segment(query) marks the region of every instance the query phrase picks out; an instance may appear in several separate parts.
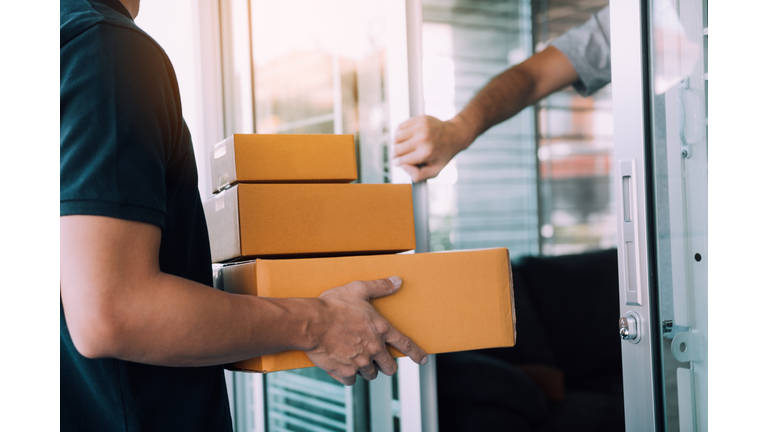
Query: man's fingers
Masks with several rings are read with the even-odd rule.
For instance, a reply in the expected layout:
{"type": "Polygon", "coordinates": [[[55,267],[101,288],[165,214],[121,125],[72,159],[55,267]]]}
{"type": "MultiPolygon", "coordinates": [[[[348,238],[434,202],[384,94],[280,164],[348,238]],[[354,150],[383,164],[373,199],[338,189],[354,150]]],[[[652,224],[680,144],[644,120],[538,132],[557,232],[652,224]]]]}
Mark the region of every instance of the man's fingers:
{"type": "Polygon", "coordinates": [[[356,381],[356,379],[354,375],[351,377],[342,378],[335,375],[331,373],[326,371],[328,374],[330,376],[344,385],[349,386],[354,385],[356,381]]]}
{"type": "Polygon", "coordinates": [[[429,153],[429,150],[425,148],[418,148],[413,151],[403,155],[396,158],[395,161],[398,165],[408,164],[409,165],[416,165],[428,162],[427,153],[429,153]]]}
{"type": "Polygon", "coordinates": [[[403,142],[397,143],[394,146],[394,157],[396,158],[412,152],[418,148],[418,144],[416,140],[411,139],[403,142]]]}
{"type": "Polygon", "coordinates": [[[393,276],[387,279],[382,279],[370,281],[360,281],[360,283],[362,294],[365,300],[368,300],[385,296],[392,294],[398,290],[402,283],[402,279],[397,276],[393,276]]]}
{"type": "Polygon", "coordinates": [[[403,334],[393,327],[391,327],[385,338],[386,342],[409,357],[418,364],[426,364],[427,360],[427,354],[422,348],[417,345],[408,337],[403,334]]]}
{"type": "Polygon", "coordinates": [[[372,363],[368,366],[363,368],[358,369],[358,374],[368,381],[374,380],[377,377],[378,373],[378,369],[372,363]]]}
{"type": "Polygon", "coordinates": [[[396,145],[401,144],[406,141],[413,137],[418,128],[414,127],[404,129],[400,128],[395,132],[394,138],[396,145]]]}
{"type": "Polygon", "coordinates": [[[372,358],[375,363],[380,371],[384,374],[388,376],[392,376],[398,369],[398,365],[396,361],[389,353],[386,349],[377,355],[372,358]]]}
{"type": "Polygon", "coordinates": [[[415,125],[420,121],[422,121],[422,117],[425,117],[423,116],[417,116],[409,119],[403,122],[398,126],[398,130],[402,130],[407,129],[415,125]]]}
{"type": "Polygon", "coordinates": [[[421,175],[419,174],[420,170],[420,169],[412,165],[401,165],[401,168],[405,170],[411,177],[412,178],[414,183],[416,183],[421,180],[417,180],[417,178],[421,175]]]}
{"type": "Polygon", "coordinates": [[[423,167],[419,167],[408,164],[400,166],[412,177],[414,184],[435,177],[440,173],[440,169],[433,165],[428,165],[423,167]]]}
{"type": "Polygon", "coordinates": [[[419,169],[419,180],[416,181],[422,181],[436,177],[437,177],[441,170],[441,169],[434,165],[428,165],[419,169]]]}

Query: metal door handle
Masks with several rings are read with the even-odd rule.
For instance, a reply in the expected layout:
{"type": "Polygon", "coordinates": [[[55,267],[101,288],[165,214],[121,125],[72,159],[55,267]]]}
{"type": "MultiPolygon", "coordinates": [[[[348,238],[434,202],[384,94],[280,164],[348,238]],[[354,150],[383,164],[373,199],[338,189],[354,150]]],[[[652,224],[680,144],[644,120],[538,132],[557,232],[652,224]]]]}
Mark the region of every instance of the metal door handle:
{"type": "Polygon", "coordinates": [[[620,161],[622,213],[622,237],[620,245],[624,250],[624,280],[625,304],[638,306],[642,304],[642,297],[640,292],[639,261],[640,253],[635,235],[637,219],[637,197],[635,179],[635,159],[621,159],[620,161]]]}

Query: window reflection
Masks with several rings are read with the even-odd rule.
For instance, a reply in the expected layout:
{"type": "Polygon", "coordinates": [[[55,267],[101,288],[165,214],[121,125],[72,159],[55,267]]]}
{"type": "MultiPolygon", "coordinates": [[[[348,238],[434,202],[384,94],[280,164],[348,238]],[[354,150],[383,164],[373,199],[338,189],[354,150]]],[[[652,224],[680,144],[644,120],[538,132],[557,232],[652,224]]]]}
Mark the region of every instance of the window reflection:
{"type": "MultiPolygon", "coordinates": [[[[616,228],[613,183],[613,123],[611,86],[609,85],[589,97],[583,97],[570,88],[552,94],[537,105],[537,121],[539,180],[539,206],[541,253],[545,255],[561,255],[616,247],[616,228]]],[[[538,51],[543,50],[547,44],[571,28],[580,24],[608,4],[608,0],[595,2],[577,1],[558,1],[536,2],[534,41],[538,51]]]]}
{"type": "MultiPolygon", "coordinates": [[[[513,257],[538,253],[534,122],[532,109],[528,108],[511,119],[492,128],[482,135],[466,150],[458,154],[435,179],[429,179],[431,251],[493,247],[507,247],[513,257]]],[[[496,75],[513,65],[526,59],[531,53],[531,25],[530,2],[521,0],[501,0],[480,2],[423,0],[423,69],[425,113],[441,120],[448,120],[464,107],[480,88],[496,75]]]]}

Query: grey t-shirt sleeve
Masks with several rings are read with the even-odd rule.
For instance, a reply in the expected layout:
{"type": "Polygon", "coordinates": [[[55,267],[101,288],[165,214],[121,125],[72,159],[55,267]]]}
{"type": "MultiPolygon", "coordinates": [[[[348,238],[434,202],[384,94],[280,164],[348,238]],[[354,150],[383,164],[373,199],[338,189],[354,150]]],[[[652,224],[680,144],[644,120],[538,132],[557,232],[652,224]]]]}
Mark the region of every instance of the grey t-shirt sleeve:
{"type": "Polygon", "coordinates": [[[581,25],[573,28],[554,40],[551,45],[563,52],[569,59],[579,76],[579,80],[573,86],[577,92],[583,96],[588,96],[611,82],[610,24],[609,6],[607,6],[591,17],[588,21],[581,25]]]}

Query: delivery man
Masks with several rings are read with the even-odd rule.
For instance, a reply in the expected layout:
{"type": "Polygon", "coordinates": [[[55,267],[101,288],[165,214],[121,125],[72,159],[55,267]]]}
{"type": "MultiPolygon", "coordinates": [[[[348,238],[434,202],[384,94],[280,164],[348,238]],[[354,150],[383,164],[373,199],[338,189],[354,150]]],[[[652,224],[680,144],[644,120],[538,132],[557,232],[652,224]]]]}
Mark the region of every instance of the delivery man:
{"type": "Polygon", "coordinates": [[[380,372],[392,376],[398,365],[384,347],[388,343],[423,365],[427,360],[426,353],[377,314],[367,300],[395,293],[403,281],[398,277],[373,281],[355,282],[328,290],[316,299],[275,299],[233,295],[212,289],[211,255],[190,134],[182,116],[179,91],[173,68],[162,48],[134,24],[140,0],[60,0],[60,231],[61,253],[60,314],[61,428],[65,431],[136,431],[159,430],[219,431],[232,429],[222,364],[286,350],[303,350],[315,364],[346,385],[353,385],[357,374],[370,381],[380,372]]]}
{"type": "Polygon", "coordinates": [[[607,5],[583,24],[570,30],[552,42],[550,46],[521,63],[496,76],[480,90],[464,109],[453,118],[444,122],[430,116],[420,116],[412,118],[400,124],[396,132],[394,149],[395,163],[409,173],[416,183],[436,176],[456,154],[465,149],[480,135],[493,126],[512,117],[526,107],[571,84],[583,96],[590,95],[611,82],[610,31],[609,9],[607,5]]]}

